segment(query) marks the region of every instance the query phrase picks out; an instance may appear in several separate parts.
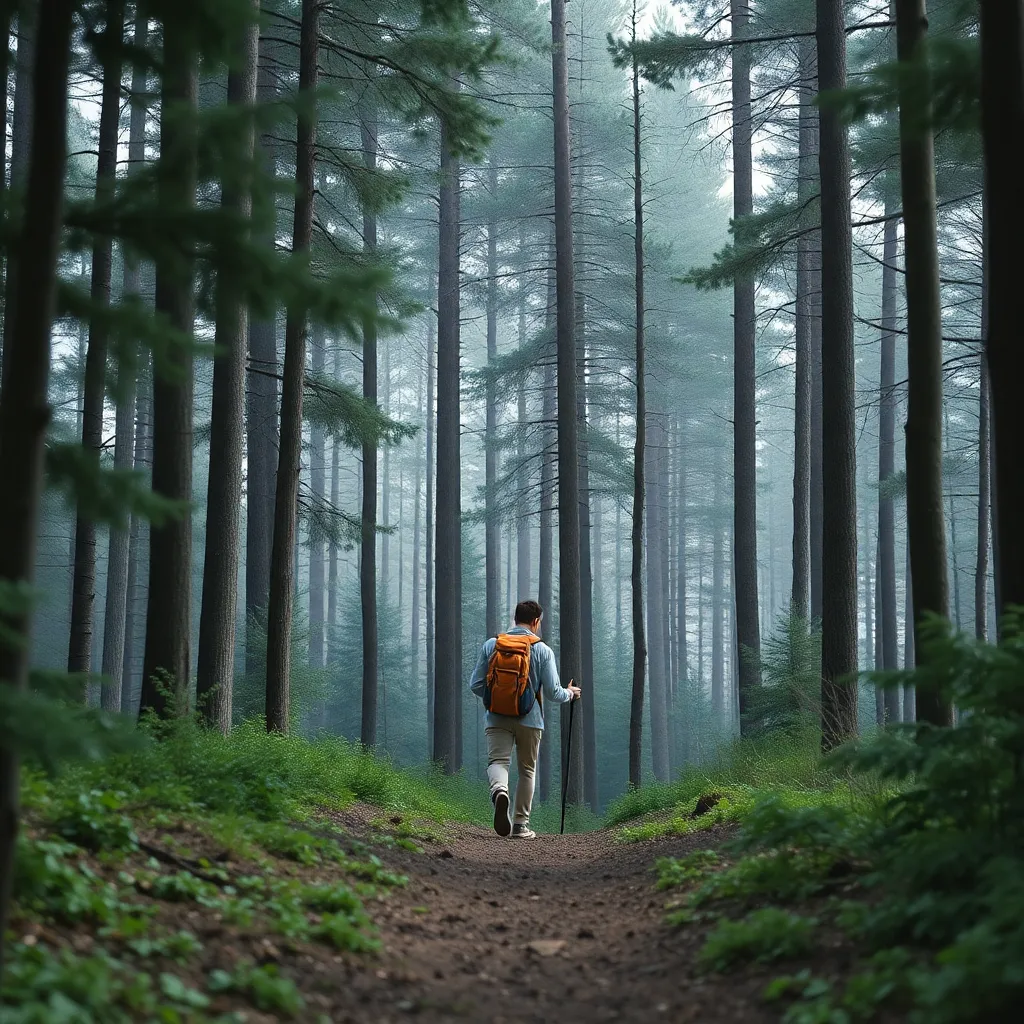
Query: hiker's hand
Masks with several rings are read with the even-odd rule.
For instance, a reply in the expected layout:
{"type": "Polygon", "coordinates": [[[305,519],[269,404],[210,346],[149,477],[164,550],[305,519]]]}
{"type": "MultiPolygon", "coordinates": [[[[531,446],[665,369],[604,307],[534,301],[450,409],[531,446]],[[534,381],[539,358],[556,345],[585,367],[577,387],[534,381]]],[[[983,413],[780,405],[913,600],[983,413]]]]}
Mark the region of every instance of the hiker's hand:
{"type": "Polygon", "coordinates": [[[572,695],[572,699],[575,700],[580,698],[582,692],[580,687],[573,685],[571,685],[567,688],[572,695]]]}

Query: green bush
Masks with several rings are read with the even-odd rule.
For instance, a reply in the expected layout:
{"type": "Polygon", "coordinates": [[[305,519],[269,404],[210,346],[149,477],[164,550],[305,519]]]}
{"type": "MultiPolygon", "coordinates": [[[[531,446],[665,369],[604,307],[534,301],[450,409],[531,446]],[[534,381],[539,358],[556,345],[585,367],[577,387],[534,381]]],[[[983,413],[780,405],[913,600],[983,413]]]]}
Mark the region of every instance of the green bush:
{"type": "Polygon", "coordinates": [[[817,921],[771,907],[754,911],[741,921],[723,920],[708,937],[699,955],[700,964],[712,970],[722,971],[737,964],[749,962],[765,963],[783,959],[794,959],[807,955],[812,948],[817,921]]]}

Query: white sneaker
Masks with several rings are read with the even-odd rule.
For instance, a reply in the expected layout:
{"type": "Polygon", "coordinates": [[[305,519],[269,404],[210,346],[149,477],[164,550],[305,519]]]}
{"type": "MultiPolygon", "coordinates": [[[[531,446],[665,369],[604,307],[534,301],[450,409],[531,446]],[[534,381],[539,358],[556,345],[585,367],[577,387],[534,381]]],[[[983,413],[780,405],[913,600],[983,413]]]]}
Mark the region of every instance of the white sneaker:
{"type": "Polygon", "coordinates": [[[492,798],[494,806],[493,828],[499,836],[508,837],[512,831],[512,824],[508,791],[498,789],[492,798]]]}
{"type": "Polygon", "coordinates": [[[512,833],[512,838],[529,839],[536,838],[536,833],[529,828],[528,825],[518,823],[513,826],[512,833]]]}

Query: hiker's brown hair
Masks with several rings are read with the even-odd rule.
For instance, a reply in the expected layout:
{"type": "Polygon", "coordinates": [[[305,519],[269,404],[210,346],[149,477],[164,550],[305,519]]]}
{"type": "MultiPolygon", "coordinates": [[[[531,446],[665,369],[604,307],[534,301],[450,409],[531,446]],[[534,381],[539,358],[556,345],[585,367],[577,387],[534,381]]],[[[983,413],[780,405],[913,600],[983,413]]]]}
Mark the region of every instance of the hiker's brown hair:
{"type": "Polygon", "coordinates": [[[533,600],[525,600],[518,603],[515,610],[514,620],[517,625],[528,625],[542,618],[543,610],[539,603],[533,600]]]}

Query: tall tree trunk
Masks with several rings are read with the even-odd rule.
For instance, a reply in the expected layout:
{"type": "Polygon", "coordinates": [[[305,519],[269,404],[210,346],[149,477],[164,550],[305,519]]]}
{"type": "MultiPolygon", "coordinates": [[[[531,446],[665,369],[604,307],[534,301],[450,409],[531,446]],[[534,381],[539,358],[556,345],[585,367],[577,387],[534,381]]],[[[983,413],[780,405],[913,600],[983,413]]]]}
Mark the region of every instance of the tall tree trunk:
{"type": "MultiPolygon", "coordinates": [[[[379,648],[378,616],[377,539],[378,451],[376,440],[365,440],[362,447],[360,598],[362,632],[362,671],[361,742],[369,748],[377,743],[379,648]]],[[[363,400],[376,408],[378,404],[378,343],[376,322],[368,319],[363,326],[363,400]]],[[[376,168],[378,143],[376,119],[365,110],[361,113],[361,140],[363,165],[370,174],[376,168]]],[[[376,252],[378,240],[377,218],[374,209],[368,203],[363,212],[363,250],[371,259],[376,252]]]]}
{"type": "Polygon", "coordinates": [[[725,712],[725,635],[724,628],[725,598],[724,583],[725,567],[723,514],[721,453],[716,451],[714,473],[714,503],[713,507],[714,521],[712,583],[711,688],[712,706],[716,729],[723,733],[726,729],[725,712]]]}
{"type": "MultiPolygon", "coordinates": [[[[493,377],[489,377],[486,386],[485,433],[484,441],[485,455],[485,629],[488,637],[496,636],[499,628],[499,601],[500,524],[498,520],[497,489],[498,456],[497,451],[497,387],[493,377]]],[[[495,205],[497,201],[497,169],[492,161],[488,173],[489,207],[487,230],[486,342],[488,365],[493,368],[497,354],[497,217],[495,205]]]]}
{"type": "MultiPolygon", "coordinates": [[[[516,578],[517,600],[523,600],[531,596],[531,522],[529,502],[530,474],[527,451],[526,436],[529,425],[527,401],[527,388],[528,376],[523,374],[520,381],[517,398],[517,424],[518,434],[517,457],[518,461],[517,484],[518,497],[516,502],[517,522],[517,567],[516,578]]],[[[518,343],[521,350],[525,347],[527,340],[526,312],[527,304],[526,274],[520,276],[519,301],[518,343]]],[[[520,237],[520,254],[525,249],[525,240],[520,237]]]]}
{"type": "Polygon", "coordinates": [[[596,812],[599,807],[597,765],[597,749],[595,703],[593,628],[593,586],[589,458],[585,324],[585,301],[581,292],[576,292],[575,324],[577,332],[578,382],[577,404],[580,446],[579,477],[580,505],[580,611],[583,678],[591,681],[589,687],[590,699],[583,704],[583,731],[584,801],[596,812]]]}
{"type": "MultiPolygon", "coordinates": [[[[847,129],[836,110],[820,109],[819,167],[821,176],[822,250],[822,336],[828,346],[822,345],[822,488],[823,492],[822,595],[822,746],[828,750],[857,733],[857,566],[855,376],[851,204],[851,163],[847,129]]],[[[824,91],[846,87],[846,44],[843,0],[817,0],[817,30],[820,89],[824,91]]]]}
{"type": "MultiPolygon", "coordinates": [[[[297,535],[297,508],[302,436],[302,417],[306,354],[308,310],[294,302],[287,311],[281,402],[280,447],[277,473],[268,612],[266,690],[266,718],[268,731],[288,733],[290,722],[290,685],[291,645],[295,581],[294,555],[297,535]]],[[[316,114],[313,99],[317,86],[320,5],[317,0],[302,0],[299,54],[299,83],[300,99],[296,144],[296,193],[293,222],[292,254],[303,255],[309,251],[312,237],[315,183],[316,114]]]]}
{"type": "Polygon", "coordinates": [[[667,620],[667,610],[664,606],[664,590],[665,554],[661,547],[662,534],[661,523],[664,512],[661,466],[664,447],[664,432],[660,413],[648,413],[647,436],[650,441],[646,454],[645,490],[646,494],[647,613],[648,659],[649,666],[652,764],[655,777],[659,782],[667,782],[670,775],[667,687],[667,667],[665,663],[664,631],[667,620]]]}
{"type": "Polygon", "coordinates": [[[864,669],[871,671],[878,667],[874,664],[874,637],[875,623],[874,618],[872,572],[869,516],[866,511],[863,517],[864,531],[864,546],[863,550],[864,582],[863,596],[864,604],[865,637],[864,644],[864,669]]]}
{"type": "MultiPolygon", "coordinates": [[[[811,347],[813,302],[812,290],[815,253],[811,252],[815,241],[811,233],[803,233],[797,241],[797,260],[795,339],[795,375],[792,584],[790,615],[806,623],[810,614],[810,509],[812,359],[811,347]]],[[[809,207],[817,186],[817,116],[813,103],[815,91],[816,57],[813,39],[803,38],[799,45],[799,198],[803,212],[809,207]]]]}
{"type": "MultiPolygon", "coordinates": [[[[914,586],[914,625],[917,642],[927,613],[948,618],[949,590],[942,478],[942,355],[942,324],[937,239],[934,156],[932,130],[924,125],[930,113],[923,91],[916,86],[900,91],[900,154],[904,228],[908,345],[908,408],[906,424],[906,453],[908,528],[914,586]]],[[[927,27],[925,0],[895,0],[898,58],[903,65],[918,64],[918,74],[927,73],[923,51],[927,27]]],[[[917,692],[918,718],[936,725],[953,725],[951,701],[930,687],[917,692]]]]}
{"type": "Polygon", "coordinates": [[[990,482],[989,473],[989,384],[986,358],[983,353],[980,359],[978,448],[978,467],[979,491],[977,515],[977,548],[974,595],[975,633],[976,639],[987,640],[988,566],[990,482]]]}
{"type": "MultiPolygon", "coordinates": [[[[0,218],[5,217],[8,197],[7,188],[7,173],[6,142],[9,124],[8,117],[9,86],[11,67],[11,52],[10,43],[12,24],[15,19],[17,5],[16,0],[1,0],[0,5],[0,33],[4,42],[0,49],[0,80],[3,84],[4,97],[0,117],[0,130],[5,141],[4,152],[0,158],[0,214],[0,218]]],[[[0,379],[2,376],[3,325],[0,321],[0,379]]],[[[6,250],[0,250],[0,278],[2,278],[6,261],[6,250]]]]}
{"type": "MultiPolygon", "coordinates": [[[[20,230],[23,204],[21,198],[26,186],[33,139],[34,97],[35,88],[33,74],[36,61],[36,43],[39,3],[20,4],[17,22],[18,43],[15,66],[15,87],[12,108],[11,131],[11,155],[9,175],[9,188],[5,195],[5,213],[15,231],[20,230]]],[[[4,315],[5,344],[0,372],[0,384],[7,374],[10,357],[5,336],[13,331],[17,322],[18,274],[18,251],[16,246],[6,246],[7,262],[3,309],[4,315]]],[[[7,81],[4,77],[5,95],[7,81]]]]}
{"type": "Polygon", "coordinates": [[[1024,374],[1024,356],[1019,343],[1019,277],[1013,272],[1014,258],[1024,226],[1024,213],[1019,200],[1019,162],[1016,154],[1024,134],[1024,7],[1018,1],[981,0],[982,129],[985,160],[987,223],[988,304],[986,346],[992,419],[991,447],[995,466],[990,483],[993,508],[992,535],[995,573],[997,632],[1006,609],[1024,604],[1024,540],[1018,527],[1024,515],[1024,480],[1019,469],[1024,462],[1024,410],[1019,399],[1017,383],[1024,374]]]}
{"type": "Polygon", "coordinates": [[[435,604],[435,635],[445,638],[435,649],[434,760],[440,762],[446,774],[457,774],[462,764],[461,704],[462,590],[460,397],[460,170],[458,158],[452,154],[447,126],[441,126],[441,177],[439,239],[437,371],[436,590],[445,602],[435,604]]]}
{"type": "MultiPolygon", "coordinates": [[[[205,721],[225,734],[231,729],[236,629],[244,433],[246,350],[248,330],[248,308],[238,283],[229,276],[219,279],[215,343],[221,354],[214,360],[205,555],[197,669],[197,704],[205,721]]],[[[259,0],[252,0],[251,23],[246,27],[238,65],[228,74],[228,103],[243,110],[254,107],[256,99],[259,31],[259,0]]],[[[226,179],[222,185],[222,209],[228,214],[247,220],[252,214],[252,193],[226,179]]],[[[252,159],[255,143],[255,122],[250,123],[245,134],[239,158],[252,159]]]]}
{"type": "MultiPolygon", "coordinates": [[[[249,357],[246,420],[246,554],[245,577],[246,613],[246,675],[254,680],[265,671],[266,639],[279,441],[277,316],[264,320],[251,320],[248,333],[249,357]]],[[[272,63],[272,40],[265,35],[260,36],[257,87],[258,101],[262,106],[274,102],[277,96],[276,76],[272,63]]],[[[259,154],[267,177],[274,178],[276,168],[275,135],[272,128],[260,133],[259,154]]],[[[270,251],[275,245],[276,211],[265,213],[266,222],[260,233],[261,244],[270,251]]]]}
{"type": "MultiPolygon", "coordinates": [[[[915,644],[915,632],[913,628],[913,586],[909,542],[905,546],[905,604],[904,671],[910,671],[916,667],[915,644]]],[[[915,686],[904,683],[902,711],[902,722],[911,723],[916,720],[916,699],[915,686]]]]}
{"type": "MultiPolygon", "coordinates": [[[[191,663],[192,525],[189,513],[151,529],[146,638],[140,711],[152,710],[162,716],[186,711],[191,663]]],[[[164,70],[161,93],[160,162],[163,170],[160,179],[161,206],[184,214],[194,206],[196,189],[196,135],[194,122],[198,91],[195,47],[187,28],[170,18],[164,23],[164,70]]],[[[193,413],[193,357],[190,349],[182,343],[168,357],[174,373],[164,375],[154,366],[152,419],[153,427],[152,490],[168,499],[190,503],[192,491],[193,413]]],[[[194,333],[193,262],[176,256],[171,260],[157,262],[155,308],[183,336],[194,333]]]]}
{"type": "MultiPolygon", "coordinates": [[[[148,602],[148,589],[143,581],[149,576],[140,570],[148,564],[149,525],[142,516],[136,515],[132,519],[129,543],[123,660],[122,664],[121,713],[127,715],[138,714],[141,685],[141,676],[137,667],[136,651],[139,639],[139,624],[144,624],[148,602]]],[[[133,462],[133,468],[138,473],[150,471],[152,463],[151,376],[148,356],[143,361],[137,383],[137,393],[133,462]]]]}
{"type": "MultiPolygon", "coordinates": [[[[422,450],[416,457],[413,526],[413,548],[411,582],[410,645],[410,661],[413,684],[418,687],[421,678],[420,667],[422,660],[420,651],[421,579],[422,538],[421,534],[423,467],[422,450]]],[[[426,374],[422,371],[426,368],[422,363],[418,371],[419,384],[417,400],[417,422],[424,422],[424,379],[426,374]]],[[[432,352],[427,356],[432,360],[432,352]]]]}
{"type": "MultiPolygon", "coordinates": [[[[333,537],[329,540],[328,555],[327,612],[327,660],[331,659],[335,653],[337,618],[339,575],[339,546],[333,537]]],[[[337,517],[340,504],[340,441],[335,437],[332,441],[330,507],[330,514],[337,517]]],[[[338,383],[341,379],[341,346],[335,345],[332,379],[338,383]]]]}
{"type": "MultiPolygon", "coordinates": [[[[39,0],[39,18],[47,29],[47,46],[40,49],[33,80],[31,134],[33,146],[19,244],[17,319],[8,319],[5,342],[5,372],[0,393],[0,476],[7,489],[0,505],[0,582],[6,587],[30,590],[33,583],[44,472],[45,437],[51,414],[47,395],[60,244],[65,171],[68,83],[74,4],[71,0],[39,0]]],[[[19,762],[12,750],[0,747],[0,935],[6,935],[13,876],[19,812],[19,762]]],[[[6,642],[0,645],[0,686],[22,692],[27,689],[31,649],[31,608],[28,602],[4,609],[0,621],[6,642]]]]}
{"type": "MultiPolygon", "coordinates": [[[[752,274],[744,272],[734,281],[734,508],[736,631],[741,657],[738,665],[740,715],[744,730],[751,690],[760,683],[760,633],[758,616],[756,473],[755,283],[752,274]]],[[[734,194],[734,217],[737,221],[753,214],[752,116],[750,75],[751,59],[749,47],[735,44],[732,48],[732,123],[734,194]]],[[[746,37],[750,16],[749,0],[729,0],[733,43],[746,37]]]]}
{"type": "MultiPolygon", "coordinates": [[[[438,320],[430,315],[427,326],[427,365],[426,438],[425,549],[425,578],[424,623],[426,646],[427,739],[427,754],[429,760],[434,761],[434,718],[436,698],[435,669],[434,599],[435,595],[435,563],[434,558],[435,520],[434,485],[436,444],[435,437],[436,420],[434,403],[436,366],[435,357],[435,331],[438,320]]],[[[434,282],[431,274],[430,284],[432,291],[434,282]]]]}
{"type": "MultiPolygon", "coordinates": [[[[84,379],[81,443],[94,471],[98,473],[103,440],[103,425],[108,339],[107,319],[103,314],[110,302],[113,256],[113,243],[111,235],[96,235],[92,251],[90,297],[95,310],[89,321],[89,336],[84,379]]],[[[105,6],[105,24],[101,54],[103,68],[95,193],[96,204],[101,206],[110,201],[116,188],[117,152],[123,58],[124,0],[108,0],[105,6]]],[[[68,672],[87,673],[91,670],[96,580],[96,524],[94,518],[79,511],[76,518],[68,672]]],[[[111,709],[119,707],[120,695],[107,692],[106,706],[111,709]]]]}
{"type": "MultiPolygon", "coordinates": [[[[539,531],[538,600],[547,615],[551,615],[553,599],[553,529],[555,465],[554,461],[555,433],[553,428],[556,412],[554,349],[552,344],[545,353],[542,392],[542,432],[539,531]]],[[[544,802],[549,798],[552,776],[552,742],[549,722],[542,739],[538,767],[540,798],[544,802]]],[[[549,267],[545,327],[547,333],[552,335],[555,321],[555,270],[553,230],[548,262],[549,267]]]]}
{"type": "MultiPolygon", "coordinates": [[[[379,524],[385,528],[380,537],[380,572],[379,576],[381,588],[386,601],[389,593],[391,575],[390,554],[390,532],[391,524],[390,501],[390,446],[384,445],[382,455],[382,471],[380,484],[381,498],[379,524]]],[[[391,382],[390,339],[386,339],[384,345],[384,363],[381,375],[383,383],[383,410],[386,416],[390,416],[391,382]]]]}
{"type": "MultiPolygon", "coordinates": [[[[132,703],[123,690],[130,682],[125,672],[125,653],[133,578],[129,577],[130,552],[132,532],[138,528],[134,514],[125,528],[112,523],[109,532],[108,556],[101,669],[104,678],[101,702],[105,710],[124,710],[132,703]]],[[[132,469],[135,441],[135,426],[137,391],[137,368],[125,369],[124,373],[119,372],[115,427],[114,465],[117,470],[132,469]]],[[[131,87],[128,157],[128,175],[136,174],[145,161],[147,67],[141,60],[134,64],[131,87]]],[[[141,289],[141,277],[138,262],[128,254],[123,254],[122,296],[138,295],[141,289]]],[[[144,6],[138,6],[134,23],[133,47],[143,53],[148,43],[148,20],[144,6]]]]}
{"type": "Polygon", "coordinates": [[[895,428],[896,406],[895,355],[896,328],[898,227],[890,199],[886,205],[887,219],[884,230],[882,282],[882,305],[879,428],[878,566],[879,592],[878,623],[881,640],[881,660],[878,667],[884,671],[894,671],[898,666],[895,533],[894,503],[891,490],[895,467],[895,428]]]}
{"type": "MultiPolygon", "coordinates": [[[[684,700],[688,699],[686,684],[688,680],[687,605],[687,574],[688,568],[687,547],[686,510],[687,493],[686,482],[687,462],[682,420],[680,421],[677,435],[678,453],[677,519],[676,574],[677,581],[676,600],[676,619],[678,692],[684,700]]],[[[691,706],[684,706],[681,713],[684,721],[692,714],[691,706]]]]}
{"type": "MultiPolygon", "coordinates": [[[[577,411],[577,386],[574,267],[572,227],[572,198],[565,16],[565,0],[551,0],[552,46],[556,262],[556,319],[559,546],[559,650],[563,675],[591,688],[593,680],[582,678],[582,638],[581,634],[579,441],[577,411]]],[[[583,714],[573,717],[572,760],[563,767],[568,802],[575,805],[583,802],[583,714]]]]}
{"type": "MultiPolygon", "coordinates": [[[[325,618],[325,560],[326,550],[324,534],[321,529],[315,527],[309,539],[309,666],[315,670],[324,668],[325,638],[324,634],[325,618]]],[[[312,425],[311,430],[310,457],[310,485],[311,499],[317,515],[323,516],[326,493],[326,432],[322,426],[312,425]]],[[[311,369],[314,376],[323,375],[325,368],[325,332],[322,326],[313,326],[311,334],[311,369]]]]}

